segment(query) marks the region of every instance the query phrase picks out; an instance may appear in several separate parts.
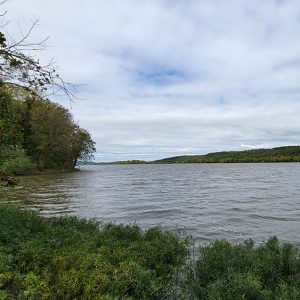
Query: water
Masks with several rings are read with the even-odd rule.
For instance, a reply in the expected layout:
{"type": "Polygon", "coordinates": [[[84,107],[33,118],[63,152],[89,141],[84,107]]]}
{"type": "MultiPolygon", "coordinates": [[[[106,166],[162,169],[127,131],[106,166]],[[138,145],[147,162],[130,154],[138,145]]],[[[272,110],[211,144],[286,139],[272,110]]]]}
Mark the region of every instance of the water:
{"type": "Polygon", "coordinates": [[[277,235],[281,240],[300,246],[300,163],[279,163],[275,164],[187,164],[165,165],[111,165],[89,166],[82,167],[80,172],[21,177],[19,186],[12,188],[0,188],[0,197],[1,201],[19,202],[26,206],[36,210],[45,215],[77,215],[83,217],[91,217],[104,222],[131,223],[136,223],[144,228],[159,226],[165,229],[184,231],[186,235],[192,235],[196,242],[210,242],[216,239],[227,239],[233,242],[239,242],[248,238],[253,238],[257,243],[265,240],[270,236],[277,235]]]}

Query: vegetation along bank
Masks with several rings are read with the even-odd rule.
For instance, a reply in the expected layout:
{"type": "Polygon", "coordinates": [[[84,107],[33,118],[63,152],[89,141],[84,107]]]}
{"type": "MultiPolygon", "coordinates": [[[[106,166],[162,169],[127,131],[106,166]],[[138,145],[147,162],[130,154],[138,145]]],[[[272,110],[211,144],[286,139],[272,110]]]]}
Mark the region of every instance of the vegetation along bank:
{"type": "Polygon", "coordinates": [[[36,172],[37,170],[41,171],[46,169],[67,170],[73,169],[76,165],[78,159],[83,160],[89,160],[95,150],[94,143],[90,135],[86,130],[81,128],[75,123],[71,114],[67,109],[60,105],[14,87],[4,85],[0,83],[0,170],[12,175],[22,175],[36,172]]]}
{"type": "Polygon", "coordinates": [[[270,299],[292,300],[300,299],[300,258],[299,249],[289,244],[280,244],[275,237],[256,247],[251,240],[234,246],[223,240],[198,248],[195,261],[190,258],[194,255],[188,240],[178,238],[174,233],[154,228],[143,230],[135,225],[98,224],[94,221],[79,219],[75,217],[44,218],[33,212],[8,204],[0,203],[0,299],[153,299],[270,299]]]}
{"type": "Polygon", "coordinates": [[[75,97],[72,92],[76,86],[66,82],[57,72],[57,68],[52,61],[43,65],[35,54],[46,47],[44,42],[34,42],[30,39],[30,35],[37,25],[37,20],[33,21],[27,32],[20,29],[22,35],[20,39],[15,39],[8,33],[6,27],[9,22],[6,18],[6,0],[0,2],[0,16],[1,20],[0,37],[0,177],[4,180],[5,176],[27,174],[48,169],[61,170],[68,170],[73,169],[78,160],[89,160],[95,150],[94,143],[89,133],[84,129],[79,127],[68,110],[62,106],[48,99],[49,95],[66,96],[71,102],[75,97]]]}

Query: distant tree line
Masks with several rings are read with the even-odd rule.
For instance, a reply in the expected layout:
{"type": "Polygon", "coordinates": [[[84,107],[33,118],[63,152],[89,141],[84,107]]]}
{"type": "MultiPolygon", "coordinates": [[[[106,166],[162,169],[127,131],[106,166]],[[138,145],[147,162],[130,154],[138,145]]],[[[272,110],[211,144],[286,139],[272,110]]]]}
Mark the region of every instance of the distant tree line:
{"type": "Polygon", "coordinates": [[[211,153],[204,155],[178,156],[155,161],[155,163],[246,163],[281,162],[300,162],[300,146],[286,146],[282,147],[278,147],[270,149],[258,149],[242,151],[237,151],[221,152],[211,153]]]}
{"type": "Polygon", "coordinates": [[[143,160],[128,160],[126,161],[119,161],[113,162],[110,164],[145,164],[149,163],[143,160]]]}

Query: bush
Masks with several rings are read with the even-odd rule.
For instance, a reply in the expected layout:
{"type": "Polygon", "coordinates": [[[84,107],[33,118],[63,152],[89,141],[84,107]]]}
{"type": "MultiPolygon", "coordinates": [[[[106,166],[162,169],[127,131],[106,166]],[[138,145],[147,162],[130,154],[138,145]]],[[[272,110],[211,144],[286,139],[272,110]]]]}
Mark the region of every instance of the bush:
{"type": "Polygon", "coordinates": [[[155,228],[144,231],[135,225],[99,224],[93,221],[83,220],[73,217],[45,219],[32,212],[22,210],[13,205],[0,204],[0,299],[148,299],[179,299],[238,300],[242,299],[255,300],[300,300],[300,255],[298,249],[288,244],[280,244],[275,236],[256,248],[251,240],[239,245],[232,245],[226,241],[217,241],[208,246],[201,246],[198,260],[191,262],[186,260],[188,246],[186,241],[178,239],[174,234],[155,228]]]}
{"type": "Polygon", "coordinates": [[[0,147],[0,169],[5,172],[11,175],[24,175],[32,173],[36,170],[36,164],[32,162],[30,158],[25,154],[24,149],[20,148],[12,148],[7,146],[5,147],[0,147]]]}
{"type": "Polygon", "coordinates": [[[25,157],[20,157],[9,160],[4,162],[1,168],[1,169],[9,174],[14,175],[21,175],[32,174],[36,169],[36,164],[31,161],[29,157],[23,156],[25,157]]]}
{"type": "Polygon", "coordinates": [[[232,245],[225,241],[217,241],[209,246],[204,246],[200,248],[200,257],[196,264],[194,274],[195,278],[193,283],[194,293],[197,299],[270,299],[293,300],[300,299],[300,257],[299,250],[291,245],[287,244],[280,245],[277,238],[273,237],[259,247],[254,247],[254,243],[250,240],[240,245],[232,245]]]}
{"type": "Polygon", "coordinates": [[[135,225],[119,225],[107,224],[99,226],[96,222],[78,219],[74,217],[45,219],[32,212],[24,211],[10,205],[0,204],[0,291],[1,299],[161,299],[166,292],[166,287],[174,280],[177,270],[184,262],[186,258],[186,250],[185,243],[169,232],[164,232],[157,228],[144,231],[135,225]]]}

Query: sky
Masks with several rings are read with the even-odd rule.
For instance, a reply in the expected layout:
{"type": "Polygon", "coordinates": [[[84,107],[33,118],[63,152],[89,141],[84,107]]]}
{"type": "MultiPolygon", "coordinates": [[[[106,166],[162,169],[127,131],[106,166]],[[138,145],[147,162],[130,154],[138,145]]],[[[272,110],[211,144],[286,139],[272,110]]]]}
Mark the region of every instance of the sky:
{"type": "Polygon", "coordinates": [[[30,37],[32,41],[39,41],[48,36],[47,49],[36,54],[45,62],[54,57],[59,67],[59,72],[66,81],[79,84],[76,95],[79,99],[70,104],[67,98],[54,100],[70,109],[76,122],[91,133],[97,148],[96,161],[108,161],[138,159],[153,160],[177,155],[200,154],[217,151],[242,150],[300,144],[300,1],[276,0],[113,0],[54,0],[50,1],[32,0],[10,0],[6,5],[8,23],[7,31],[16,38],[30,26],[32,20],[39,18],[39,24],[30,37]]]}

